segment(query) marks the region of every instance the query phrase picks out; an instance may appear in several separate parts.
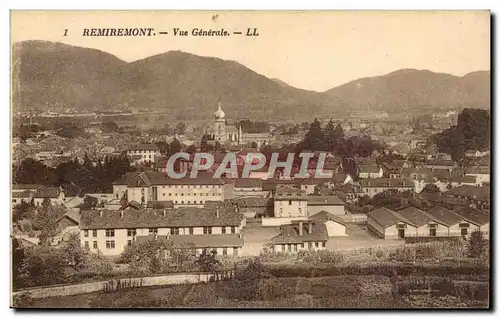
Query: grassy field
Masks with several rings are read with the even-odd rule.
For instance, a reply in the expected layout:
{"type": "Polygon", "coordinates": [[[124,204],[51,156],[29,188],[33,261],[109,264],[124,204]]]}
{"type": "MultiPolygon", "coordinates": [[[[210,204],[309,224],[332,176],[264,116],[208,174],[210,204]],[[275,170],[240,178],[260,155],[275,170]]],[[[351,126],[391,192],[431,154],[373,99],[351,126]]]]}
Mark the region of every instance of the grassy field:
{"type": "Polygon", "coordinates": [[[361,276],[344,275],[340,276],[305,278],[301,277],[275,278],[262,279],[256,282],[244,283],[237,281],[230,281],[171,286],[167,287],[146,287],[110,293],[101,292],[65,297],[54,297],[42,299],[32,299],[24,306],[42,308],[455,308],[459,307],[480,308],[487,308],[487,301],[460,297],[454,291],[442,292],[438,295],[415,292],[409,292],[410,278],[398,279],[379,275],[361,276]],[[401,293],[397,291],[403,284],[406,288],[401,293]]]}

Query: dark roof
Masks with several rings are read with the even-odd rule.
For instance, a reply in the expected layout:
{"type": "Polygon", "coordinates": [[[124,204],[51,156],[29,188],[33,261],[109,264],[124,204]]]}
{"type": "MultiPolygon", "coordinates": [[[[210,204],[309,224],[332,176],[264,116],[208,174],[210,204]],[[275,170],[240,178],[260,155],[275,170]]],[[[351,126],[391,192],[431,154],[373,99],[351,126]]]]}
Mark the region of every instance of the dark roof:
{"type": "Polygon", "coordinates": [[[231,208],[223,207],[218,209],[219,215],[216,214],[216,208],[206,208],[184,207],[175,209],[151,209],[118,211],[114,210],[104,210],[99,211],[95,210],[83,211],[82,214],[80,227],[83,229],[108,229],[131,228],[149,228],[172,227],[187,227],[210,226],[240,226],[242,219],[242,215],[231,208]],[[98,213],[102,212],[102,216],[98,213]]]}
{"type": "Polygon", "coordinates": [[[312,206],[319,205],[321,206],[326,205],[340,205],[344,206],[345,204],[344,202],[340,200],[337,196],[317,196],[311,195],[307,197],[308,202],[308,206],[312,206]]]}
{"type": "Polygon", "coordinates": [[[115,181],[113,184],[118,185],[126,185],[129,187],[148,187],[152,185],[222,185],[226,183],[222,178],[213,178],[214,174],[209,172],[198,172],[197,178],[191,178],[188,172],[184,178],[177,179],[169,178],[166,173],[163,172],[147,171],[145,172],[130,172],[123,175],[121,179],[115,181]]]}
{"type": "Polygon", "coordinates": [[[232,200],[233,202],[237,203],[240,208],[261,207],[267,207],[271,199],[270,198],[256,197],[239,197],[241,198],[236,198],[232,200]]]}
{"type": "Polygon", "coordinates": [[[402,216],[413,223],[416,227],[420,227],[425,224],[437,222],[438,220],[433,217],[433,216],[428,214],[424,211],[421,210],[414,207],[409,207],[401,210],[397,210],[396,213],[402,216]]]}
{"type": "Polygon", "coordinates": [[[407,178],[411,178],[412,175],[417,174],[428,175],[432,174],[432,170],[428,168],[422,167],[420,168],[403,168],[401,169],[401,173],[402,177],[407,178]]]}
{"type": "Polygon", "coordinates": [[[427,162],[423,164],[426,166],[447,166],[452,167],[456,165],[456,163],[452,160],[435,159],[433,160],[427,160],[427,162]]]}
{"type": "Polygon", "coordinates": [[[400,222],[403,222],[413,226],[416,226],[412,222],[396,212],[383,207],[382,207],[368,213],[368,217],[372,219],[379,224],[385,228],[391,226],[400,222]]]}
{"type": "Polygon", "coordinates": [[[473,166],[475,167],[471,167],[466,170],[466,174],[490,174],[490,168],[487,166],[473,166]]]}
{"type": "MultiPolygon", "coordinates": [[[[161,236],[157,236],[158,239],[166,241],[170,240],[176,246],[182,246],[193,245],[197,248],[205,248],[228,247],[239,247],[243,246],[243,239],[237,234],[213,234],[211,235],[179,235],[161,236]]],[[[147,236],[136,236],[136,243],[140,244],[140,243],[151,240],[154,240],[154,235],[147,236]]]]}
{"type": "Polygon", "coordinates": [[[438,220],[442,223],[448,226],[450,226],[459,222],[463,220],[464,218],[457,214],[445,208],[441,207],[434,207],[426,212],[437,220],[438,220]]]}
{"type": "Polygon", "coordinates": [[[489,201],[490,199],[490,188],[488,187],[482,187],[467,185],[462,185],[464,186],[456,187],[451,189],[446,193],[455,196],[465,197],[468,198],[483,201],[489,201]]]}
{"type": "Polygon", "coordinates": [[[141,150],[150,150],[159,151],[159,147],[155,144],[141,144],[139,145],[130,147],[128,150],[130,151],[141,150]]]}
{"type": "Polygon", "coordinates": [[[303,235],[299,235],[299,228],[300,224],[282,225],[280,229],[281,233],[276,236],[271,238],[271,243],[276,244],[303,243],[301,242],[328,241],[328,236],[326,228],[323,223],[312,223],[312,233],[308,233],[308,229],[309,227],[308,222],[303,222],[303,235]]]}
{"type": "Polygon", "coordinates": [[[420,196],[426,200],[433,202],[443,203],[453,205],[464,205],[464,206],[468,205],[468,204],[467,200],[452,197],[442,194],[437,194],[424,192],[420,192],[420,196]]]}
{"type": "Polygon", "coordinates": [[[56,187],[41,187],[37,189],[34,194],[34,198],[57,198],[59,195],[61,191],[60,188],[56,187]]]}
{"type": "Polygon", "coordinates": [[[306,192],[296,187],[279,185],[276,189],[276,194],[275,192],[274,200],[307,200],[307,197],[306,192]]]}
{"type": "Polygon", "coordinates": [[[464,208],[454,211],[454,212],[463,217],[470,222],[475,224],[481,226],[490,222],[490,218],[488,214],[486,213],[471,207],[464,207],[464,208]]]}
{"type": "Polygon", "coordinates": [[[359,165],[358,168],[360,173],[378,173],[380,169],[378,166],[372,165],[359,165]]]}
{"type": "Polygon", "coordinates": [[[234,187],[237,188],[261,188],[262,186],[262,181],[261,179],[253,178],[237,178],[236,180],[235,178],[234,187]]]}
{"type": "Polygon", "coordinates": [[[55,222],[57,222],[62,219],[65,218],[67,218],[73,221],[78,224],[80,223],[81,217],[79,212],[75,210],[71,209],[70,209],[62,216],[55,222]]]}
{"type": "Polygon", "coordinates": [[[42,187],[41,185],[37,184],[12,184],[12,189],[15,190],[35,190],[38,188],[42,187]]]}
{"type": "Polygon", "coordinates": [[[413,181],[409,179],[391,178],[375,178],[373,179],[360,179],[360,187],[364,187],[397,188],[413,188],[416,186],[415,185],[413,181]]]}
{"type": "Polygon", "coordinates": [[[347,226],[346,222],[339,217],[332,214],[326,211],[320,211],[320,212],[313,215],[308,218],[310,219],[317,222],[324,223],[328,221],[333,221],[342,225],[347,226]]]}
{"type": "Polygon", "coordinates": [[[174,204],[172,200],[166,200],[164,201],[148,201],[147,206],[147,208],[158,209],[170,209],[174,208],[174,204]]]}
{"type": "Polygon", "coordinates": [[[13,192],[12,195],[13,198],[29,198],[33,193],[32,191],[26,190],[27,191],[19,192],[13,192]]]}

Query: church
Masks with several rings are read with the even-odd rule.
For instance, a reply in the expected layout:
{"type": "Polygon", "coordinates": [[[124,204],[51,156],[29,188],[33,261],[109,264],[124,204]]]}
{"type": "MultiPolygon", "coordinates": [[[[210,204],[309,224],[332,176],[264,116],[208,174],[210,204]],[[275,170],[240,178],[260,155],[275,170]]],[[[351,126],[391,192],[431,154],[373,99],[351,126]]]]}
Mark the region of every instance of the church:
{"type": "Polygon", "coordinates": [[[242,145],[254,142],[260,147],[264,142],[269,144],[274,138],[269,132],[257,133],[244,133],[240,125],[237,129],[234,125],[227,125],[226,121],[225,114],[221,107],[221,103],[219,101],[218,108],[214,113],[214,121],[213,123],[206,132],[209,141],[213,143],[219,142],[221,144],[229,144],[242,145]]]}

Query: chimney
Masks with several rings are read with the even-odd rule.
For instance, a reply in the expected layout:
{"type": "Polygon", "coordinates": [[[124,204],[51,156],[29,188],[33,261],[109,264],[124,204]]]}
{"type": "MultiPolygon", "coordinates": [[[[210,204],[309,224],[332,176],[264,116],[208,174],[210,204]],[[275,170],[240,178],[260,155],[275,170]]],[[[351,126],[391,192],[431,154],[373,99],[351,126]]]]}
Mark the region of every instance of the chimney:
{"type": "Polygon", "coordinates": [[[156,233],[154,233],[154,240],[157,240],[158,238],[158,234],[156,233]]]}
{"type": "Polygon", "coordinates": [[[100,210],[99,213],[99,217],[102,217],[103,215],[103,210],[100,210]]]}
{"type": "Polygon", "coordinates": [[[312,234],[312,222],[309,222],[308,225],[309,225],[308,228],[308,233],[311,234],[312,234]]]}
{"type": "Polygon", "coordinates": [[[299,223],[299,235],[302,236],[303,234],[303,223],[301,220],[299,223]]]}
{"type": "Polygon", "coordinates": [[[216,208],[216,213],[215,214],[218,219],[219,217],[219,210],[220,209],[216,208]]]}
{"type": "Polygon", "coordinates": [[[124,212],[122,209],[120,212],[120,218],[124,219],[123,218],[124,216],[124,212]]]}
{"type": "Polygon", "coordinates": [[[166,217],[166,209],[164,209],[163,212],[163,217],[166,217]]]}

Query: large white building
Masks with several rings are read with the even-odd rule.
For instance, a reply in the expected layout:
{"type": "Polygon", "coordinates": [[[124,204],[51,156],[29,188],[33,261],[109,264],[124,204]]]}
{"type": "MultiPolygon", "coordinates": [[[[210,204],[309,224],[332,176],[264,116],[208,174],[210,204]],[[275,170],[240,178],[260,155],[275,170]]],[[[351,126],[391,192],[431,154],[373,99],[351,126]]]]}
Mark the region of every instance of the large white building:
{"type": "Polygon", "coordinates": [[[152,209],[134,210],[91,210],[82,212],[80,223],[80,239],[82,247],[94,252],[99,252],[107,256],[119,255],[125,250],[126,246],[145,239],[150,235],[153,239],[160,238],[170,240],[176,245],[181,246],[192,245],[199,254],[204,249],[216,250],[219,255],[240,255],[243,242],[241,231],[245,225],[245,219],[232,204],[221,204],[205,208],[152,209]]]}
{"type": "Polygon", "coordinates": [[[146,172],[131,172],[124,175],[121,179],[114,182],[113,187],[113,191],[114,199],[121,200],[125,198],[127,202],[135,201],[145,207],[149,202],[164,201],[172,201],[176,207],[203,207],[207,201],[224,201],[233,197],[234,184],[223,179],[217,178],[213,178],[213,174],[209,173],[199,173],[196,178],[190,178],[188,173],[185,178],[177,179],[169,178],[165,173],[161,172],[148,171],[146,172]]]}

